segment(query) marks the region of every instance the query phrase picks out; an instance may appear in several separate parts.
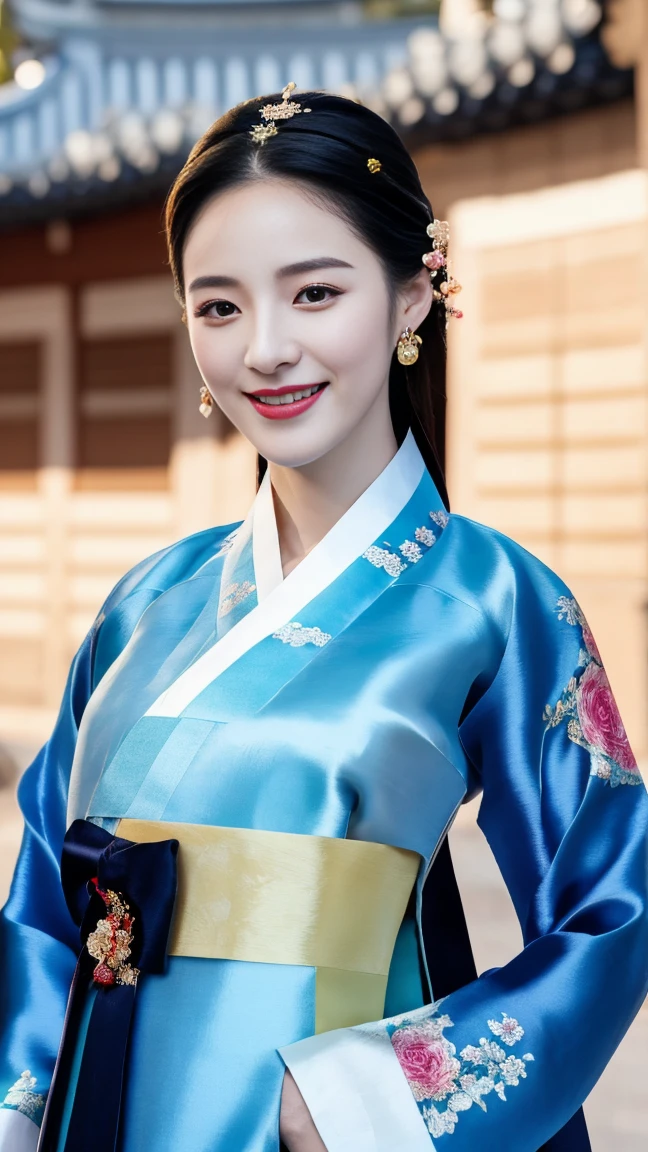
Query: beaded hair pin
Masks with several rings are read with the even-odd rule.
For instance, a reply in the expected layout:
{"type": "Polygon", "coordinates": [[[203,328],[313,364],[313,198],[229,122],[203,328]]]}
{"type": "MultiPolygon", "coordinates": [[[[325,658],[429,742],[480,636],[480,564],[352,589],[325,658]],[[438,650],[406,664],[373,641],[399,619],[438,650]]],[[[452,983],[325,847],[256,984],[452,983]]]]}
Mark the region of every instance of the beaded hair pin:
{"type": "Polygon", "coordinates": [[[282,103],[264,105],[260,111],[260,115],[266,123],[253,126],[249,133],[255,143],[263,144],[271,137],[277,134],[278,130],[275,120],[288,120],[297,114],[311,112],[311,108],[303,108],[299,102],[291,99],[291,95],[297,84],[291,80],[282,91],[282,103]]]}
{"type": "Polygon", "coordinates": [[[448,265],[449,223],[435,218],[427,227],[426,231],[432,242],[432,250],[422,256],[422,262],[430,271],[430,278],[433,285],[433,297],[436,302],[443,302],[446,312],[446,328],[450,318],[462,319],[464,313],[455,307],[451,298],[461,292],[463,286],[449,273],[448,265]],[[442,268],[446,270],[446,280],[440,282],[438,289],[433,284],[442,268]]]}

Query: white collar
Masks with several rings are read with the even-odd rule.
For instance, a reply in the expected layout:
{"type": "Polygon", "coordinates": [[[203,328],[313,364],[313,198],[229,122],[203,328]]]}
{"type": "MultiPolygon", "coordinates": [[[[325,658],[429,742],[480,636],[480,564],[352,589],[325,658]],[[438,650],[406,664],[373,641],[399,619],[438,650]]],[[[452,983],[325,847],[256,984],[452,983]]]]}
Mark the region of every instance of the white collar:
{"type": "Polygon", "coordinates": [[[296,567],[284,579],[282,571],[276,520],[268,470],[249,513],[238,531],[247,534],[252,521],[255,580],[259,602],[164,691],[145,714],[152,716],[178,716],[204,689],[248,650],[286,623],[322,592],[382,534],[412,497],[425,471],[425,463],[410,429],[399,450],[379,475],[296,567]]]}
{"type": "Polygon", "coordinates": [[[260,604],[284,580],[275,510],[269,467],[265,473],[251,510],[253,558],[257,599],[260,604]]]}

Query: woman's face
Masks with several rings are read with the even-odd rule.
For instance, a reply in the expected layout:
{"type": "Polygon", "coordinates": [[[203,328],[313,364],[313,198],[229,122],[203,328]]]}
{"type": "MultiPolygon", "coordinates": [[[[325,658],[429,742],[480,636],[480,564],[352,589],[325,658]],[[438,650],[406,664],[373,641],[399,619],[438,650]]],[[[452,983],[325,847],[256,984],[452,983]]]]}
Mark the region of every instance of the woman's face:
{"type": "Polygon", "coordinates": [[[341,443],[382,404],[388,420],[388,382],[391,357],[399,335],[406,324],[416,329],[431,305],[431,286],[425,267],[413,283],[412,291],[400,299],[390,323],[388,292],[383,270],[375,254],[330,209],[314,201],[294,182],[272,179],[252,182],[222,194],[207,203],[193,223],[185,246],[183,263],[190,342],[201,374],[221,410],[264,457],[278,464],[295,467],[316,460],[341,443]]]}

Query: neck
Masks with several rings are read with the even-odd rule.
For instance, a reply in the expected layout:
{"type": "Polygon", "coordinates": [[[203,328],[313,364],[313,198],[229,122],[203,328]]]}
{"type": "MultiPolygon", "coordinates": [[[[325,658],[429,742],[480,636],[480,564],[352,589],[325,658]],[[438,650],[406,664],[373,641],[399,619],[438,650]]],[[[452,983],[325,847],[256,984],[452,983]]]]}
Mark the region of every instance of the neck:
{"type": "Polygon", "coordinates": [[[342,441],[327,453],[313,462],[297,467],[269,464],[283,573],[285,577],[327,533],[379,475],[396,453],[398,447],[388,411],[371,413],[342,441]]]}

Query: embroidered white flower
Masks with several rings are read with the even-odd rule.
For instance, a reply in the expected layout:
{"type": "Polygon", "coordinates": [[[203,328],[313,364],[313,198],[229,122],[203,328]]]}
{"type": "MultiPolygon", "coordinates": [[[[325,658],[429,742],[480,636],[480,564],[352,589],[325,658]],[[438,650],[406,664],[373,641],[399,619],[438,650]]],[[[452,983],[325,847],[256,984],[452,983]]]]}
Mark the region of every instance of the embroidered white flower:
{"type": "Polygon", "coordinates": [[[283,626],[273,633],[273,638],[279,639],[285,644],[295,647],[300,647],[310,643],[320,647],[324,646],[332,638],[330,634],[323,632],[318,626],[304,627],[298,622],[292,622],[283,626]]]}
{"type": "Polygon", "coordinates": [[[436,537],[432,530],[426,527],[417,527],[414,534],[417,541],[423,544],[427,547],[432,547],[436,541],[436,537]]]}
{"type": "Polygon", "coordinates": [[[15,1109],[25,1115],[32,1120],[36,1120],[45,1103],[45,1097],[41,1094],[34,1092],[37,1078],[32,1075],[30,1070],[25,1070],[8,1091],[2,1104],[6,1107],[15,1109]]]}
{"type": "Polygon", "coordinates": [[[502,1048],[496,1043],[485,1038],[480,1038],[480,1047],[482,1054],[482,1063],[497,1062],[503,1060],[506,1054],[502,1048]]]}
{"type": "Polygon", "coordinates": [[[458,1118],[457,1113],[448,1108],[441,1112],[433,1105],[422,1107],[422,1112],[423,1118],[430,1133],[433,1138],[438,1138],[445,1134],[453,1134],[458,1118]]]}
{"type": "Polygon", "coordinates": [[[490,1093],[494,1089],[495,1084],[492,1078],[488,1076],[484,1077],[478,1077],[472,1074],[461,1076],[460,1082],[462,1090],[469,1096],[471,1100],[479,1106],[482,1110],[486,1111],[486,1106],[482,1101],[481,1097],[490,1093]]]}
{"type": "Polygon", "coordinates": [[[406,559],[412,563],[416,563],[421,559],[423,554],[421,549],[418,544],[410,540],[406,540],[399,546],[399,550],[406,559]]]}
{"type": "Polygon", "coordinates": [[[407,565],[394,553],[372,544],[363,554],[363,558],[365,558],[376,567],[384,569],[391,576],[396,577],[406,570],[407,565]]]}
{"type": "Polygon", "coordinates": [[[480,1046],[476,1047],[471,1044],[462,1050],[461,1055],[463,1059],[473,1064],[487,1067],[489,1074],[496,1072],[498,1063],[505,1059],[505,1052],[499,1045],[494,1042],[482,1037],[480,1040],[480,1046]]]}
{"type": "Polygon", "coordinates": [[[443,529],[446,527],[449,522],[449,516],[447,512],[443,511],[434,511],[429,513],[429,515],[433,522],[443,529]]]}
{"type": "MultiPolygon", "coordinates": [[[[517,1020],[502,1012],[502,1022],[491,1020],[488,1021],[488,1025],[493,1034],[497,1036],[508,1046],[512,1046],[524,1036],[524,1029],[519,1025],[517,1020]]],[[[492,1057],[497,1059],[502,1057],[492,1057]]]]}
{"type": "Polygon", "coordinates": [[[244,581],[241,583],[235,583],[228,585],[224,592],[219,611],[219,616],[224,616],[228,614],[240,603],[245,599],[256,589],[256,585],[248,581],[244,581]]]}
{"type": "Polygon", "coordinates": [[[526,1069],[524,1060],[510,1054],[499,1066],[502,1078],[507,1085],[518,1086],[520,1078],[526,1078],[526,1069]]]}
{"type": "Polygon", "coordinates": [[[572,626],[584,624],[584,617],[579,605],[575,599],[567,596],[560,596],[557,600],[557,607],[558,619],[565,619],[572,626]]]}
{"type": "MultiPolygon", "coordinates": [[[[467,1092],[455,1092],[448,1102],[448,1109],[455,1112],[466,1111],[472,1107],[473,1102],[478,1102],[476,1098],[475,1101],[467,1092]]],[[[485,1105],[482,1106],[485,1111],[485,1105]]]]}

